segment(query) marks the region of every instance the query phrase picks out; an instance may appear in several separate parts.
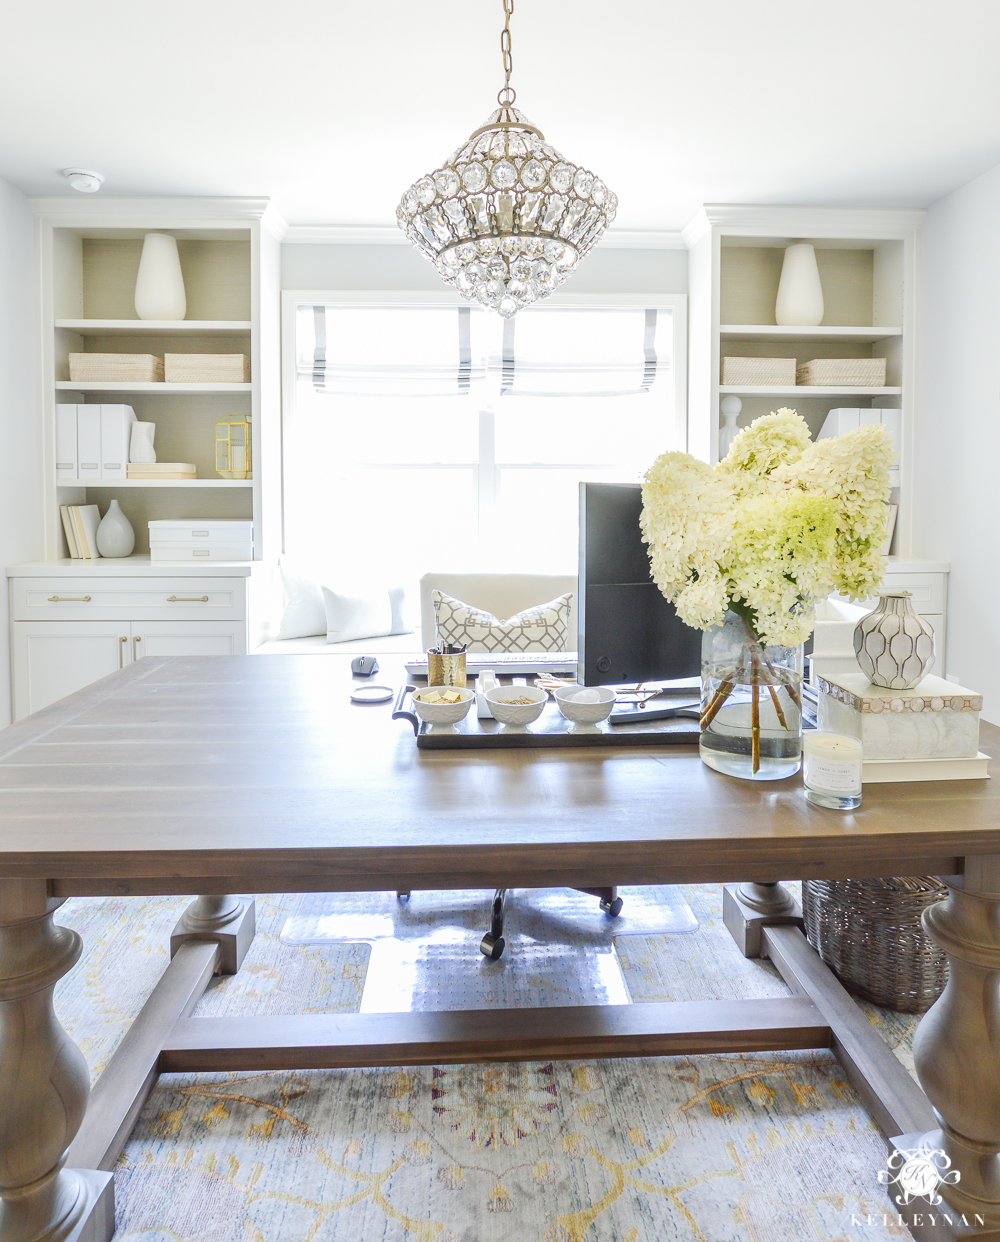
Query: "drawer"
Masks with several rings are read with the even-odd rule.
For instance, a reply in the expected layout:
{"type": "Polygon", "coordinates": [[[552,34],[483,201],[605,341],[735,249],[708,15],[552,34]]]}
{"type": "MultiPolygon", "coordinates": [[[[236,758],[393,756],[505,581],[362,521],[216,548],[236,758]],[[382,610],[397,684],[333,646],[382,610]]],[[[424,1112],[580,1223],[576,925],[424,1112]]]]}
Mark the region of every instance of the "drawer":
{"type": "Polygon", "coordinates": [[[197,562],[202,561],[240,562],[252,560],[253,549],[251,542],[231,544],[209,543],[200,545],[193,543],[150,543],[150,557],[152,562],[197,562]]]}
{"type": "MultiPolygon", "coordinates": [[[[943,614],[946,610],[945,589],[946,575],[942,573],[912,574],[899,574],[887,573],[883,582],[883,588],[889,590],[906,590],[911,592],[914,610],[920,614],[943,614]]],[[[858,605],[872,609],[878,604],[878,596],[865,601],[855,601],[858,605]]],[[[847,599],[839,594],[836,598],[847,599]]]]}
{"type": "Polygon", "coordinates": [[[94,577],[10,578],[12,620],[107,620],[130,619],[163,620],[246,620],[246,579],[242,577],[176,577],[150,578],[102,577],[94,577]]]}

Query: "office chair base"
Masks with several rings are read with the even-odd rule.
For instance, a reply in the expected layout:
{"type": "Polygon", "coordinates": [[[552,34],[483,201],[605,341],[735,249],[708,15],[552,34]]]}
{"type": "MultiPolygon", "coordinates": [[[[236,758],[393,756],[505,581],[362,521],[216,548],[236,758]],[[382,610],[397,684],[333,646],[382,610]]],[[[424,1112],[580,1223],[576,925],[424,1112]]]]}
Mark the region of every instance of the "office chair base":
{"type": "Polygon", "coordinates": [[[623,898],[616,896],[611,900],[600,900],[600,909],[610,917],[615,918],[619,916],[623,907],[623,898]]]}
{"type": "Polygon", "coordinates": [[[488,932],[482,939],[480,946],[481,952],[492,961],[498,961],[503,954],[505,947],[505,941],[503,937],[495,938],[488,932]]]}

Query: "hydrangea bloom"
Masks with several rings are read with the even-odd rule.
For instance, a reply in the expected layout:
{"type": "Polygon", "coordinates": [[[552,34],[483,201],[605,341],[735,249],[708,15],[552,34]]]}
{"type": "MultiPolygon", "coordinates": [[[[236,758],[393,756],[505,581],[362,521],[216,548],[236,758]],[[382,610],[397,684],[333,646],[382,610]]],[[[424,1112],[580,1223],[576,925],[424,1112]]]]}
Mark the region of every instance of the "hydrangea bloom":
{"type": "Polygon", "coordinates": [[[642,535],[648,545],[653,579],[685,623],[704,630],[721,622],[728,606],[736,605],[763,642],[792,646],[807,639],[815,621],[815,602],[837,588],[854,598],[870,595],[882,579],[886,565],[882,553],[893,443],[879,423],[839,437],[812,443],[806,423],[792,410],[782,409],[753,423],[736,438],[726,459],[714,468],[685,453],[663,453],[648,471],[643,488],[642,535]]]}

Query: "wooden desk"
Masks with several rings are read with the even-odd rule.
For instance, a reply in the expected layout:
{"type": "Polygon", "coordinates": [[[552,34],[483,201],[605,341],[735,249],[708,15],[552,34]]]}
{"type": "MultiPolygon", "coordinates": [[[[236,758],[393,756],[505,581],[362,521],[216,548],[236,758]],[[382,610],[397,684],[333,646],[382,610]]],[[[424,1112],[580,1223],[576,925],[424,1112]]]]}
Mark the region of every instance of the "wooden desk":
{"type": "MultiPolygon", "coordinates": [[[[847,815],[808,805],[797,779],[756,786],[707,770],[692,749],[418,752],[410,728],[389,720],[390,707],[351,707],[347,659],[282,656],[145,660],[0,732],[0,1240],[108,1238],[109,1170],[160,1070],[253,1069],[833,1047],[889,1136],[927,1131],[961,1173],[960,1184],[943,1188],[953,1212],[983,1216],[985,1232],[913,1232],[928,1239],[1000,1234],[1000,781],[868,786],[861,810],[847,815]],[[766,927],[761,942],[797,995],[790,1000],[625,1006],[520,1012],[194,1020],[188,1016],[213,970],[234,971],[252,935],[253,903],[226,896],[232,893],[660,884],[938,873],[948,879],[951,897],[931,912],[929,929],[951,957],[951,984],[921,1026],[916,1056],[923,1086],[949,1129],[937,1132],[926,1101],[793,927],[766,927]],[[54,909],[71,895],[201,893],[175,931],[173,962],[87,1102],[87,1068],[52,1013],[51,990],[81,954],[79,936],[52,923],[54,909]]],[[[984,727],[983,750],[1000,754],[1000,730],[984,727]]],[[[400,682],[403,673],[386,660],[377,681],[400,682]]]]}

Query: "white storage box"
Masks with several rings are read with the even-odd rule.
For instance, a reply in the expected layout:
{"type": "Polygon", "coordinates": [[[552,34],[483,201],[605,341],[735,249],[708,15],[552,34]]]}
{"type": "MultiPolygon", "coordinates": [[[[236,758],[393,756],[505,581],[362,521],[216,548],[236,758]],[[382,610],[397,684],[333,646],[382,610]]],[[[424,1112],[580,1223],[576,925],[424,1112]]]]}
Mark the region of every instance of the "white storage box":
{"type": "Polygon", "coordinates": [[[242,562],[252,560],[253,546],[251,542],[231,543],[163,543],[150,541],[150,558],[152,562],[242,562]]]}
{"type": "Polygon", "coordinates": [[[148,521],[150,545],[159,544],[201,546],[217,544],[232,545],[253,543],[252,520],[203,519],[164,519],[148,521]]]}

